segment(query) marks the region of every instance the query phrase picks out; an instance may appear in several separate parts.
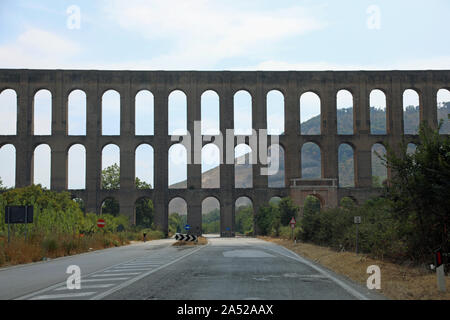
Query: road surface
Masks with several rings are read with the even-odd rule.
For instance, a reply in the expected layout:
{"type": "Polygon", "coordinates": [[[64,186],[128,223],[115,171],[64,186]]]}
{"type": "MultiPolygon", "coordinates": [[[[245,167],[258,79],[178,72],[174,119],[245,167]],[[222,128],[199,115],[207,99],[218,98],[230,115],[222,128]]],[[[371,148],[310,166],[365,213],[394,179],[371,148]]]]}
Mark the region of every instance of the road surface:
{"type": "Polygon", "coordinates": [[[172,239],[159,240],[104,250],[32,264],[0,269],[0,299],[19,299],[42,300],[69,299],[96,300],[101,299],[160,300],[189,300],[193,299],[206,300],[277,300],[336,299],[342,300],[359,299],[382,299],[383,297],[373,292],[315,264],[278,245],[254,238],[230,238],[208,237],[208,245],[174,247],[172,239]],[[80,266],[81,274],[81,289],[68,289],[66,282],[71,274],[65,273],[70,265],[80,266]]]}

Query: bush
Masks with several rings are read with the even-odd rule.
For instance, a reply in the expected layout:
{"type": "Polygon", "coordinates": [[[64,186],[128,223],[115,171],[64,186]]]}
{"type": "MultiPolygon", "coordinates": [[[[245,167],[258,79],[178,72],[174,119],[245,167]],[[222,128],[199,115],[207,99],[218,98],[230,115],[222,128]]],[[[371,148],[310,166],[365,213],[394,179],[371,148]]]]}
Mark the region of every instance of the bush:
{"type": "MultiPolygon", "coordinates": [[[[126,244],[131,240],[142,240],[142,235],[140,227],[130,226],[128,217],[121,215],[115,216],[108,214],[98,215],[91,213],[84,214],[77,202],[72,200],[68,192],[56,192],[42,189],[40,185],[34,185],[23,188],[10,189],[0,195],[0,265],[7,264],[27,263],[40,260],[44,257],[55,257],[126,244]],[[25,225],[14,225],[12,228],[11,243],[7,244],[4,238],[7,233],[7,226],[4,222],[5,205],[32,205],[34,209],[34,223],[27,226],[27,241],[24,240],[25,225]],[[106,224],[104,228],[97,228],[97,220],[100,218],[104,219],[106,224]],[[118,232],[119,225],[123,227],[124,232],[118,232]]],[[[147,240],[165,238],[164,232],[147,229],[147,240]]]]}
{"type": "Polygon", "coordinates": [[[277,236],[279,235],[280,221],[280,216],[278,206],[274,204],[270,204],[261,207],[259,213],[256,215],[255,220],[256,225],[258,226],[261,234],[264,235],[272,235],[277,236]]]}
{"type": "Polygon", "coordinates": [[[54,238],[45,238],[42,243],[42,247],[45,253],[50,253],[55,252],[58,248],[58,243],[56,239],[54,238]]]}
{"type": "Polygon", "coordinates": [[[284,239],[288,239],[293,240],[292,237],[292,232],[294,237],[294,238],[299,239],[299,235],[301,231],[301,228],[297,225],[294,229],[293,233],[292,230],[293,229],[289,226],[284,226],[280,227],[280,234],[279,236],[284,239]]]}
{"type": "Polygon", "coordinates": [[[356,226],[354,223],[354,216],[361,216],[362,221],[358,228],[359,237],[358,244],[360,252],[367,253],[377,258],[389,258],[393,260],[402,260],[409,259],[412,255],[405,241],[405,233],[408,232],[408,227],[403,225],[396,219],[392,212],[391,202],[383,198],[380,198],[367,201],[363,206],[346,205],[341,204],[341,207],[332,209],[315,212],[306,210],[301,222],[300,238],[320,245],[331,247],[338,250],[342,250],[351,251],[355,250],[356,240],[356,226]]]}

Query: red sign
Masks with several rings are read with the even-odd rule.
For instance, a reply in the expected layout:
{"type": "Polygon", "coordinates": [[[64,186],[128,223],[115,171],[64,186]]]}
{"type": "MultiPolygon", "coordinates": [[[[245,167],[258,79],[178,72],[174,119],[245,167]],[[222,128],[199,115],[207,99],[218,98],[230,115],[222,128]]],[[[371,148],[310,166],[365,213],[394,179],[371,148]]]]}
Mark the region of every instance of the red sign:
{"type": "Polygon", "coordinates": [[[296,221],[294,217],[292,217],[291,221],[289,223],[291,226],[291,228],[295,228],[296,221]]]}
{"type": "Polygon", "coordinates": [[[103,228],[105,225],[105,221],[102,219],[98,219],[97,224],[97,225],[99,228],[103,228]]]}

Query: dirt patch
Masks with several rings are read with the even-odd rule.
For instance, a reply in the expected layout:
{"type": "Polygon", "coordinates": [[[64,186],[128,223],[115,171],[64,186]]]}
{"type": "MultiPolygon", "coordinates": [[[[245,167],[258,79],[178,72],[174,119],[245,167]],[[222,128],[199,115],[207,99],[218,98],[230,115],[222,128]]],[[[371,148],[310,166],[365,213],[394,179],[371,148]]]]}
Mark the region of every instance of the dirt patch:
{"type": "Polygon", "coordinates": [[[365,286],[369,274],[366,273],[368,266],[373,265],[379,266],[381,271],[381,289],[379,292],[390,299],[401,300],[450,300],[450,277],[447,277],[447,293],[440,293],[437,288],[436,275],[422,268],[408,267],[380,260],[376,260],[361,254],[357,254],[350,252],[337,252],[329,248],[307,243],[299,243],[295,244],[290,240],[278,239],[266,237],[258,237],[264,240],[272,242],[285,247],[308,259],[318,263],[337,273],[345,276],[365,286]]]}
{"type": "Polygon", "coordinates": [[[202,245],[206,245],[208,242],[206,238],[204,237],[198,237],[198,241],[197,242],[193,241],[177,241],[172,245],[175,246],[191,246],[202,245]]]}

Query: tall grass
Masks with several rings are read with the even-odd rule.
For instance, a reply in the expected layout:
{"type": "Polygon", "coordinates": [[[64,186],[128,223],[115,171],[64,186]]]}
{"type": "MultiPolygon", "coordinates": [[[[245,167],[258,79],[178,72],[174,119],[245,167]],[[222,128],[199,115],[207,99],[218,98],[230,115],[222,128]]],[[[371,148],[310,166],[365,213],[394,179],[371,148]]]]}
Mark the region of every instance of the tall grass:
{"type": "MultiPolygon", "coordinates": [[[[42,260],[46,258],[53,258],[81,253],[83,252],[127,244],[134,240],[143,240],[142,231],[130,226],[128,218],[124,216],[98,215],[91,213],[84,214],[77,203],[70,198],[70,194],[66,192],[56,192],[43,189],[38,184],[24,188],[12,189],[0,195],[0,266],[33,262],[42,260]],[[5,223],[5,209],[6,205],[32,205],[34,209],[34,223],[26,225],[10,225],[10,244],[7,240],[8,227],[5,223]],[[100,217],[105,220],[105,228],[97,228],[97,221],[100,217]],[[123,226],[124,231],[118,232],[119,225],[123,226]]],[[[148,240],[163,238],[164,234],[158,231],[146,230],[148,240]]]]}

